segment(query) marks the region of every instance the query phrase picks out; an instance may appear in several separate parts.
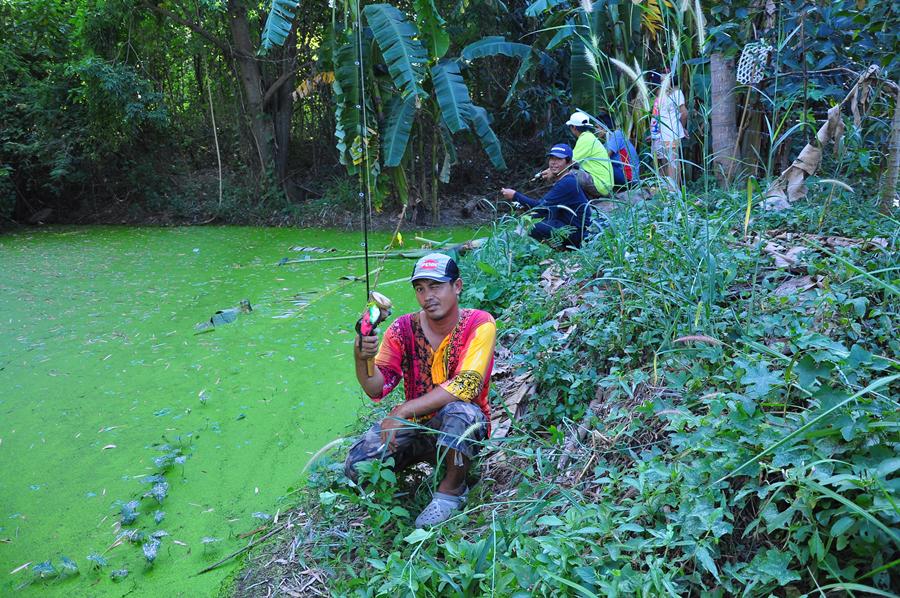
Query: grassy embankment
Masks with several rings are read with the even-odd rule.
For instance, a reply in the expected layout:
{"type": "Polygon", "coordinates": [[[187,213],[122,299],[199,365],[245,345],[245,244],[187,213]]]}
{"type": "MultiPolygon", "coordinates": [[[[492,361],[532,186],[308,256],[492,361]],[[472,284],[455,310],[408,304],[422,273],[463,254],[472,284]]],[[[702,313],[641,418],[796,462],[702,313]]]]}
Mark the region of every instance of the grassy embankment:
{"type": "Polygon", "coordinates": [[[488,443],[467,511],[437,529],[417,532],[411,522],[427,501],[436,477],[423,471],[400,476],[398,493],[393,472],[375,466],[367,492],[346,485],[337,451],[314,467],[308,500],[290,515],[294,523],[279,545],[257,551],[237,587],[241,594],[264,593],[269,586],[342,595],[440,596],[639,595],[757,595],[847,591],[887,595],[900,585],[900,434],[898,341],[895,336],[900,305],[897,223],[854,198],[821,206],[815,199],[778,215],[721,192],[714,196],[656,200],[616,210],[609,228],[579,251],[562,253],[512,234],[513,222],[498,224],[487,246],[464,257],[465,304],[490,310],[499,320],[501,346],[493,396],[497,433],[488,443]]]}

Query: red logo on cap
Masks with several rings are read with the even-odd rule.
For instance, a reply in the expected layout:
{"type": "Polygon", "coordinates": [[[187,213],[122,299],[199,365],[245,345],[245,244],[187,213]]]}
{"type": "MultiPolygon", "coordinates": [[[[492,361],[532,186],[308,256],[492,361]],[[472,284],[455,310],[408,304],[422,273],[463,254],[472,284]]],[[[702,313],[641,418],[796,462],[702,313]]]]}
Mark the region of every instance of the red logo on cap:
{"type": "Polygon", "coordinates": [[[432,270],[437,269],[438,265],[437,261],[433,259],[429,259],[422,262],[420,269],[423,270],[432,270]]]}

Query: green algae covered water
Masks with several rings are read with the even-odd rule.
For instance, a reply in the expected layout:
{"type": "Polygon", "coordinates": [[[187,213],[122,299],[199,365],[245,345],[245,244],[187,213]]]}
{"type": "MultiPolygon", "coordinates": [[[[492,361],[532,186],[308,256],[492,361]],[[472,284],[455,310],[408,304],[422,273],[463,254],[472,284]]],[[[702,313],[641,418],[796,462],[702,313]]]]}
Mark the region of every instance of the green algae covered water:
{"type": "MultiPolygon", "coordinates": [[[[362,259],[276,266],[280,258],[331,257],[361,251],[359,233],[228,227],[155,229],[96,227],[21,233],[0,237],[0,594],[91,596],[211,596],[227,594],[239,560],[200,576],[194,574],[247,543],[239,536],[262,525],[290,503],[286,497],[312,453],[331,440],[347,435],[365,401],[356,385],[349,356],[353,326],[364,304],[364,283],[341,278],[365,274],[362,259]],[[204,333],[195,328],[219,310],[237,307],[241,299],[249,299],[254,311],[204,333]],[[299,252],[296,247],[338,249],[332,253],[299,252]],[[139,529],[132,542],[121,533],[139,529]],[[122,516],[135,521],[120,530],[122,516]]],[[[395,315],[416,307],[408,285],[378,286],[395,301],[395,315]]],[[[387,260],[380,281],[387,282],[409,274],[411,260],[387,260]]],[[[388,234],[375,234],[370,247],[385,246],[388,234]]],[[[444,239],[454,231],[430,232],[428,237],[444,239]]],[[[468,238],[455,230],[454,241],[468,238]]]]}

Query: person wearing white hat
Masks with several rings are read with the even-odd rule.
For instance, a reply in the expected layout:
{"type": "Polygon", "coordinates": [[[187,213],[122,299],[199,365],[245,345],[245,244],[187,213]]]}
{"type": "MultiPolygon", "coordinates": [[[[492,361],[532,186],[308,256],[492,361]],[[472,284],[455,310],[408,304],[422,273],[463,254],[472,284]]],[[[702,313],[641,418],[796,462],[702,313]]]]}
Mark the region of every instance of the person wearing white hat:
{"type": "Polygon", "coordinates": [[[588,197],[592,199],[610,195],[613,187],[613,169],[608,153],[603,143],[594,135],[590,117],[585,112],[577,111],[571,115],[566,124],[576,139],[576,143],[573,149],[573,159],[579,166],[578,181],[588,197]]]}

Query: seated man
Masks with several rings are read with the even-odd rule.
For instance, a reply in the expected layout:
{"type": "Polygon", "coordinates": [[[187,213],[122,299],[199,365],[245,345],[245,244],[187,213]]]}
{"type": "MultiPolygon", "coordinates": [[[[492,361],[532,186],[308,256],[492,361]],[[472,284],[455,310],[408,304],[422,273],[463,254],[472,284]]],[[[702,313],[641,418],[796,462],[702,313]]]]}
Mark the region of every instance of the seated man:
{"type": "Polygon", "coordinates": [[[411,279],[421,311],[399,317],[388,329],[379,349],[377,335],[361,336],[354,346],[357,379],[364,390],[375,402],[379,401],[403,381],[406,400],[391,410],[389,416],[374,425],[351,447],[345,463],[345,472],[350,479],[357,480],[356,463],[393,457],[396,471],[423,460],[437,464],[439,455],[446,466],[446,473],[431,501],[415,521],[417,527],[442,523],[464,504],[468,491],[466,477],[472,460],[479,451],[479,443],[490,435],[490,411],[487,398],[491,376],[496,329],[492,316],[484,311],[460,308],[458,302],[463,285],[456,263],[446,255],[434,253],[421,258],[416,264],[411,279]],[[369,377],[366,362],[375,358],[374,374],[369,377]]]}
{"type": "Polygon", "coordinates": [[[548,153],[548,168],[540,174],[546,181],[554,183],[549,192],[539,201],[509,188],[500,189],[505,200],[518,202],[533,209],[544,219],[533,228],[530,235],[541,242],[551,238],[554,232],[561,229],[569,230],[565,243],[579,248],[586,232],[591,223],[591,209],[583,190],[577,181],[576,172],[572,170],[572,148],[566,144],[556,144],[548,153]]]}
{"type": "Polygon", "coordinates": [[[619,188],[628,186],[639,181],[639,159],[635,147],[627,138],[621,130],[616,129],[611,115],[603,113],[598,118],[602,125],[599,130],[600,139],[604,139],[612,165],[614,187],[619,188]]]}
{"type": "Polygon", "coordinates": [[[594,134],[594,128],[588,115],[582,112],[575,112],[566,123],[570,131],[576,137],[576,142],[573,152],[573,159],[580,169],[578,180],[588,198],[593,199],[611,194],[613,185],[613,174],[612,167],[607,150],[603,144],[594,134]]]}

